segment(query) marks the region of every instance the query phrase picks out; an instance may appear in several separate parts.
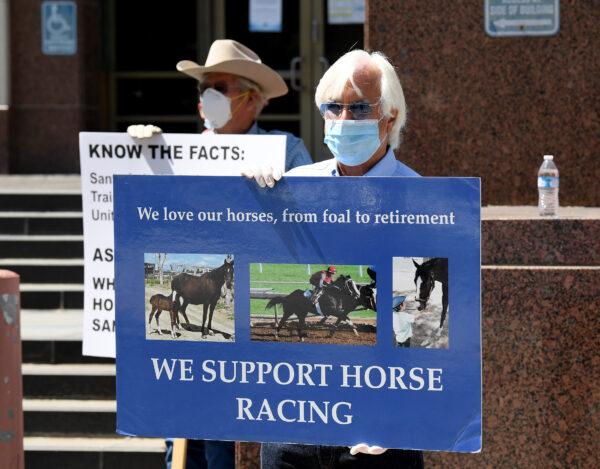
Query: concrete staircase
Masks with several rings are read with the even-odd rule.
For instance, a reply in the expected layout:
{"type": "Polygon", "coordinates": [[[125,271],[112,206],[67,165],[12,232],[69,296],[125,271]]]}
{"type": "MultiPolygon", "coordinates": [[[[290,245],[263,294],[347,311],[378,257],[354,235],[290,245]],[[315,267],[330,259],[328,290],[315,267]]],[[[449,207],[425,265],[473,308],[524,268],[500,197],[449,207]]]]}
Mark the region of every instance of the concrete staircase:
{"type": "Polygon", "coordinates": [[[81,356],[83,290],[83,244],[81,202],[79,178],[70,176],[1,176],[0,181],[0,268],[16,271],[21,277],[21,333],[22,337],[25,447],[25,461],[27,469],[46,468],[106,468],[151,469],[164,467],[164,444],[162,440],[116,436],[115,366],[114,360],[81,356]]]}

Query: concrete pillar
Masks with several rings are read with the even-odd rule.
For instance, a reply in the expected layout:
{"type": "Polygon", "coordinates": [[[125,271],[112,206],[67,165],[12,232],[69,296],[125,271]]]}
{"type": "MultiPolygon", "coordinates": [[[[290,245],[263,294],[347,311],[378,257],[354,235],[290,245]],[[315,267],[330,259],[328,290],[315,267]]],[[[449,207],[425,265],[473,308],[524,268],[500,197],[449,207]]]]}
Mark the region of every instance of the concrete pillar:
{"type": "Polygon", "coordinates": [[[24,465],[23,440],[22,384],[21,365],[21,353],[19,300],[19,275],[13,272],[5,270],[0,270],[0,410],[0,467],[23,469],[24,465]]]}

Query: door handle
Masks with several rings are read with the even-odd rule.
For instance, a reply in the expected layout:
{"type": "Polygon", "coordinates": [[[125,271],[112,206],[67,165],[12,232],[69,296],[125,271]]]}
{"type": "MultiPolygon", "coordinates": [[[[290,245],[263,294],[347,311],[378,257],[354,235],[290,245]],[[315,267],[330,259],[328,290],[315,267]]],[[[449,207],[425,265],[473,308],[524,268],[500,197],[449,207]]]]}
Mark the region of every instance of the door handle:
{"type": "Polygon", "coordinates": [[[327,71],[330,66],[330,64],[326,57],[322,56],[321,56],[317,58],[320,64],[321,64],[323,68],[322,72],[323,74],[327,71]]]}
{"type": "Polygon", "coordinates": [[[302,87],[299,81],[298,77],[298,73],[300,69],[300,65],[303,59],[299,56],[295,56],[290,62],[290,86],[293,90],[298,91],[302,91],[302,87]]]}

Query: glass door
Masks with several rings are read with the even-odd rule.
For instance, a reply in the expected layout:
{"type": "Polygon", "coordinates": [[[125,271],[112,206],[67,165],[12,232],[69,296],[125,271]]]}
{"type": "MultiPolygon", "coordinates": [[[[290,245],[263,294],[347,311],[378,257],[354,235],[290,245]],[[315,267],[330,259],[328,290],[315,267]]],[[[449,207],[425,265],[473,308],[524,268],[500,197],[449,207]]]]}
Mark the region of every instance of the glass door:
{"type": "MultiPolygon", "coordinates": [[[[189,59],[203,64],[213,39],[222,38],[235,39],[251,48],[260,56],[263,62],[277,71],[285,80],[290,90],[286,96],[272,100],[259,117],[259,125],[264,128],[288,131],[302,138],[315,161],[332,157],[323,143],[323,122],[314,104],[314,92],[319,80],[329,65],[350,49],[363,47],[363,23],[344,23],[329,17],[330,0],[281,0],[281,29],[276,32],[256,32],[250,30],[250,0],[178,0],[177,6],[149,7],[147,0],[108,1],[108,13],[110,129],[123,132],[132,123],[150,123],[160,126],[166,132],[199,132],[203,128],[196,110],[198,98],[196,84],[185,75],[174,70],[178,60],[189,59]]],[[[334,1],[338,6],[348,2],[334,1]]]]}
{"type": "Polygon", "coordinates": [[[281,27],[279,32],[258,32],[250,31],[250,1],[227,0],[220,3],[222,7],[221,18],[221,37],[236,40],[247,46],[258,54],[264,63],[278,72],[284,79],[289,89],[289,93],[283,97],[272,99],[258,118],[260,127],[268,130],[275,129],[290,132],[303,138],[308,147],[310,140],[310,123],[302,119],[306,111],[306,98],[307,90],[304,85],[309,77],[307,65],[308,55],[303,49],[304,30],[302,18],[308,15],[310,8],[309,2],[298,0],[281,0],[281,27]]]}
{"type": "Polygon", "coordinates": [[[204,0],[178,0],[176,6],[143,0],[109,0],[108,5],[108,24],[107,32],[109,47],[108,59],[109,65],[109,125],[111,130],[124,131],[129,124],[151,123],[159,126],[166,132],[197,132],[201,130],[201,125],[197,112],[197,89],[195,83],[175,68],[178,61],[188,59],[203,63],[214,34],[212,24],[214,24],[212,3],[204,0]]]}

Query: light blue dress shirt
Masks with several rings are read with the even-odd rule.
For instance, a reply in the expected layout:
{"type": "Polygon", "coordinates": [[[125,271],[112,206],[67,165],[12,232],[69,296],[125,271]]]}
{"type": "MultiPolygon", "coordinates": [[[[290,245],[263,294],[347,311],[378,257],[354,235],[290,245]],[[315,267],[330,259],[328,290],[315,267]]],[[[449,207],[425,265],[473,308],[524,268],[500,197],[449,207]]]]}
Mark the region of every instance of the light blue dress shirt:
{"type": "MultiPolygon", "coordinates": [[[[420,175],[409,167],[396,159],[391,147],[390,147],[384,157],[363,176],[370,177],[378,176],[382,177],[419,177],[420,175]]],[[[331,159],[305,166],[298,167],[285,173],[286,176],[340,176],[338,170],[336,158],[331,159]]]]}
{"type": "Polygon", "coordinates": [[[286,135],[286,152],[285,171],[288,171],[299,166],[312,164],[312,160],[308,151],[303,141],[299,138],[288,132],[273,130],[267,131],[258,127],[257,123],[255,122],[246,134],[253,135],[286,135]]]}

